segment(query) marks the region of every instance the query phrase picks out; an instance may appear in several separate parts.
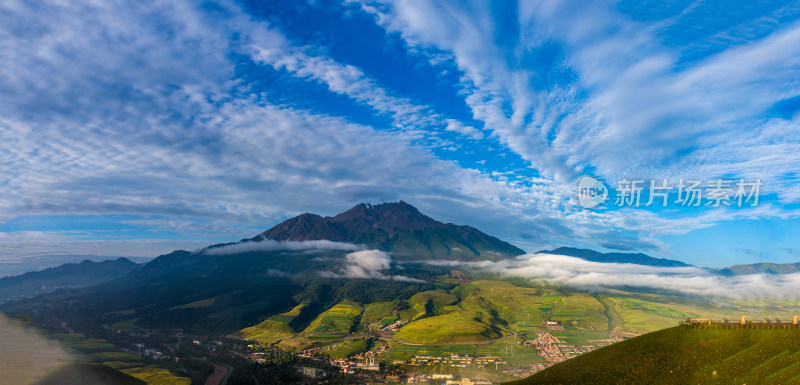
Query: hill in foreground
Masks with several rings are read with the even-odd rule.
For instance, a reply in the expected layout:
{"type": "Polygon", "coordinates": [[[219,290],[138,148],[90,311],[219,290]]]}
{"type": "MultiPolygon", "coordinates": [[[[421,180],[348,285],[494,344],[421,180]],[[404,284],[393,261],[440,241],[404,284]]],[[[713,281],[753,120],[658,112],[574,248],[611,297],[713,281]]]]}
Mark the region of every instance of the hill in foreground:
{"type": "Polygon", "coordinates": [[[60,368],[54,371],[39,381],[34,384],[38,385],[142,385],[146,385],[146,382],[102,364],[78,363],[71,363],[60,368]]]}
{"type": "Polygon", "coordinates": [[[800,344],[800,329],[701,329],[682,327],[674,327],[636,337],[565,361],[523,380],[511,383],[516,385],[557,384],[793,384],[800,383],[800,352],[797,348],[800,344]]]}

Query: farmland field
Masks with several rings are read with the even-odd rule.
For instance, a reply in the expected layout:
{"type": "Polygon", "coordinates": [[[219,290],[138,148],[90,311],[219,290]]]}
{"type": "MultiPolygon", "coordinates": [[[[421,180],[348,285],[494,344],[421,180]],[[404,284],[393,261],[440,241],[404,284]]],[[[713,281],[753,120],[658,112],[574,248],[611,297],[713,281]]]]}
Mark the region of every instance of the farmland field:
{"type": "Polygon", "coordinates": [[[336,305],[330,309],[317,316],[303,332],[308,338],[316,339],[339,338],[344,336],[350,333],[352,328],[356,325],[356,321],[364,309],[357,303],[350,301],[346,301],[336,305]]]}
{"type": "Polygon", "coordinates": [[[271,317],[257,325],[241,330],[242,337],[248,339],[267,341],[274,342],[281,339],[292,337],[295,333],[289,324],[293,320],[298,316],[305,305],[300,304],[288,312],[276,315],[271,317]]]}
{"type": "Polygon", "coordinates": [[[363,339],[359,340],[347,341],[335,344],[330,350],[325,350],[323,354],[333,359],[340,358],[345,358],[369,350],[373,344],[371,339],[363,339]]]}
{"type": "Polygon", "coordinates": [[[149,385],[187,385],[191,384],[191,379],[184,377],[177,376],[166,369],[153,366],[147,366],[145,367],[141,367],[121,370],[122,372],[144,381],[149,385]]]}

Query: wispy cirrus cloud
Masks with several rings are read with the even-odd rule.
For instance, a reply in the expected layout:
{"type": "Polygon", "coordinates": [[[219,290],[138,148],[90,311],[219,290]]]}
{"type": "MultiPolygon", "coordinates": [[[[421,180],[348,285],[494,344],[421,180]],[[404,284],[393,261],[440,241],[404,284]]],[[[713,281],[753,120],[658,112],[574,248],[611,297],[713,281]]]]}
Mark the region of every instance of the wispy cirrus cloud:
{"type": "Polygon", "coordinates": [[[681,46],[665,45],[659,33],[678,22],[674,18],[659,24],[637,22],[609,3],[577,4],[508,3],[502,6],[479,3],[412,1],[365,1],[362,8],[376,15],[377,22],[391,32],[399,33],[411,47],[430,51],[434,61],[446,53],[463,72],[462,86],[474,115],[510,147],[542,171],[562,181],[571,180],[583,172],[594,171],[611,180],[626,176],[677,178],[689,174],[716,177],[731,175],[752,178],[759,176],[776,182],[768,189],[787,200],[797,200],[793,189],[786,188],[798,181],[784,176],[799,171],[788,152],[797,150],[796,128],[799,122],[793,112],[775,120],[768,112],[771,108],[800,94],[796,86],[800,52],[796,43],[800,29],[793,23],[772,28],[753,41],[721,44],[724,48],[686,62],[681,46]]]}
{"type": "Polygon", "coordinates": [[[609,235],[632,244],[669,247],[648,235],[684,233],[736,218],[784,218],[790,211],[781,205],[799,201],[796,155],[800,119],[796,104],[799,66],[797,7],[792,4],[758,6],[750,12],[736,12],[739,7],[722,10],[707,2],[661,10],[609,2],[581,3],[556,3],[506,2],[501,5],[477,2],[389,1],[355,1],[387,31],[399,35],[410,49],[428,56],[433,63],[453,62],[462,73],[460,87],[475,118],[512,150],[530,162],[555,189],[567,191],[575,187],[569,183],[585,172],[613,183],[619,179],[742,178],[769,181],[761,192],[777,196],[778,204],[745,212],[729,213],[683,210],[666,214],[643,210],[582,213],[566,204],[554,210],[553,216],[567,219],[575,233],[586,235],[588,220],[608,224],[609,235]],[[703,24],[699,21],[709,14],[720,15],[719,22],[703,24]],[[639,230],[653,220],[657,223],[649,233],[639,230]]]}

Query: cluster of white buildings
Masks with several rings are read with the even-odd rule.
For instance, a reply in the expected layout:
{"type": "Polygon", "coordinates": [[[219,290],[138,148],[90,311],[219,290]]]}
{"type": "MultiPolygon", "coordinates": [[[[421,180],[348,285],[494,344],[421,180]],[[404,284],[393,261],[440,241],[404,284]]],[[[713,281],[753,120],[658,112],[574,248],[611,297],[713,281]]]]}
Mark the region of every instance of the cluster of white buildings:
{"type": "Polygon", "coordinates": [[[493,382],[485,380],[473,380],[466,378],[457,379],[453,374],[435,374],[415,373],[410,375],[406,378],[406,382],[410,384],[435,384],[458,385],[492,385],[493,382]]]}
{"type": "MultiPolygon", "coordinates": [[[[132,346],[136,349],[136,353],[143,357],[147,357],[151,358],[155,360],[160,360],[171,359],[171,356],[160,351],[154,348],[145,348],[145,344],[141,343],[137,343],[132,346]]],[[[123,348],[122,351],[134,353],[131,349],[123,348]]]]}
{"type": "Polygon", "coordinates": [[[498,357],[489,356],[485,357],[474,357],[466,355],[451,354],[450,356],[443,357],[423,355],[413,356],[407,363],[411,365],[441,365],[455,367],[469,367],[474,366],[480,368],[490,366],[495,366],[507,363],[498,357]]]}
{"type": "Polygon", "coordinates": [[[387,331],[395,332],[399,330],[402,326],[409,322],[405,320],[398,320],[382,328],[382,330],[387,331]]]}

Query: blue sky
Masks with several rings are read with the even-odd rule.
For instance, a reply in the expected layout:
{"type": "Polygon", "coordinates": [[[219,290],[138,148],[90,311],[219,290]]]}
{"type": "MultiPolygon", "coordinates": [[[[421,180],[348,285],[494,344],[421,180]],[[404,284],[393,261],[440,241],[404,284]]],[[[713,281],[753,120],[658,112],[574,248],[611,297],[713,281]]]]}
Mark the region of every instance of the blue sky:
{"type": "Polygon", "coordinates": [[[0,4],[0,261],[11,263],[30,257],[155,256],[178,248],[195,249],[211,243],[244,239],[302,211],[331,216],[361,202],[407,201],[438,220],[471,225],[531,251],[565,245],[641,252],[710,267],[740,263],[800,261],[800,219],[800,2],[697,1],[549,2],[389,1],[283,1],[201,2],[185,1],[27,2],[12,0],[0,4]],[[619,180],[668,180],[672,187],[681,179],[762,181],[758,206],[723,207],[616,207],[613,203],[619,180]],[[597,208],[584,210],[577,202],[577,182],[586,174],[609,186],[612,199],[597,208]]]}

